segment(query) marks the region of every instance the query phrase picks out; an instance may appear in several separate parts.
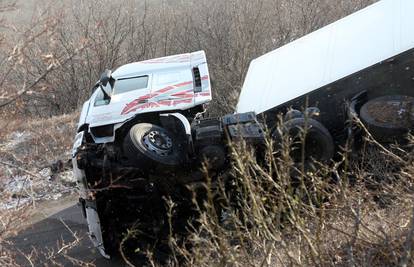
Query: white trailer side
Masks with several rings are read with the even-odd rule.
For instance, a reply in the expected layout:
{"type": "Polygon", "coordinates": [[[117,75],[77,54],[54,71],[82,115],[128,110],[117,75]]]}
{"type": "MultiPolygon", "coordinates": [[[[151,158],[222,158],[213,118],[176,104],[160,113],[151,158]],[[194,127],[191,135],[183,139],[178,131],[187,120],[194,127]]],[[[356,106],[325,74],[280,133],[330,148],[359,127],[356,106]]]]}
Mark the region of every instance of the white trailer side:
{"type": "Polygon", "coordinates": [[[256,59],[251,62],[240,96],[237,108],[238,113],[254,111],[258,114],[262,113],[297,98],[308,94],[318,89],[361,71],[388,59],[401,54],[414,48],[414,0],[383,0],[344,18],[256,59]]]}

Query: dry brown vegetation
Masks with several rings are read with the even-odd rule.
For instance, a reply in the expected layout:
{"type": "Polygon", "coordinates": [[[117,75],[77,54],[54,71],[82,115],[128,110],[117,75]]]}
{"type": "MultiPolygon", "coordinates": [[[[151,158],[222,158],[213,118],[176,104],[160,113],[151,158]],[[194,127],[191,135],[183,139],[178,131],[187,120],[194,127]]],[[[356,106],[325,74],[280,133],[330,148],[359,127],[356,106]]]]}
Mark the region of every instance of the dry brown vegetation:
{"type": "MultiPolygon", "coordinates": [[[[309,0],[232,0],[226,1],[216,0],[208,1],[196,0],[112,1],[107,0],[77,1],[72,0],[62,1],[44,0],[35,2],[38,8],[28,22],[15,25],[12,18],[2,24],[5,29],[0,46],[1,56],[0,85],[3,91],[0,96],[0,106],[13,102],[1,110],[5,115],[16,114],[27,116],[48,116],[71,112],[77,109],[90,95],[90,89],[105,68],[113,69],[125,63],[161,56],[204,49],[207,53],[214,90],[214,99],[209,112],[216,114],[222,114],[233,110],[245,74],[250,60],[346,15],[372,2],[368,0],[313,1],[309,0]]],[[[26,5],[22,0],[19,5],[26,5]]]]}
{"type": "MultiPolygon", "coordinates": [[[[100,72],[107,68],[114,68],[128,62],[201,49],[206,50],[214,88],[214,102],[211,106],[211,114],[222,114],[232,110],[250,60],[375,1],[365,0],[280,0],[144,1],[68,1],[62,3],[44,1],[39,4],[41,8],[29,22],[15,27],[12,18],[3,19],[2,15],[18,7],[11,1],[1,1],[0,6],[0,113],[2,117],[0,135],[1,147],[0,158],[12,172],[2,172],[2,179],[39,167],[69,151],[76,115],[44,118],[74,112],[87,97],[100,72]],[[32,137],[10,151],[3,148],[12,133],[29,131],[32,137]]],[[[345,149],[339,160],[327,165],[321,165],[313,171],[306,171],[291,161],[287,148],[277,158],[269,148],[265,162],[258,163],[254,156],[243,146],[235,146],[233,152],[232,175],[233,179],[232,190],[223,190],[220,180],[211,182],[216,186],[207,186],[209,194],[206,202],[200,209],[199,225],[183,243],[174,236],[170,237],[170,246],[174,249],[169,264],[195,266],[389,266],[409,266],[414,264],[412,257],[414,228],[413,211],[413,185],[414,169],[411,146],[384,148],[369,139],[357,156],[345,149]],[[221,203],[220,209],[212,203],[221,203]]],[[[8,244],[7,238],[15,234],[20,226],[14,222],[23,220],[27,214],[27,206],[0,212],[0,266],[15,266],[16,251],[8,244]]],[[[1,201],[10,196],[2,192],[1,201]]]]}
{"type": "Polygon", "coordinates": [[[62,159],[70,159],[70,150],[73,140],[73,132],[75,132],[78,113],[73,114],[57,116],[41,120],[35,119],[23,120],[21,119],[1,121],[0,126],[3,130],[0,134],[0,157],[2,161],[9,161],[27,168],[40,168],[55,160],[62,159]]]}
{"type": "Polygon", "coordinates": [[[413,187],[414,169],[412,153],[412,140],[409,145],[402,147],[380,147],[368,136],[362,149],[356,156],[344,149],[340,160],[330,164],[317,164],[313,170],[294,163],[289,155],[289,139],[285,140],[284,148],[278,152],[281,156],[275,157],[272,141],[268,142],[268,152],[265,162],[258,162],[253,153],[245,153],[250,149],[240,144],[233,147],[233,180],[232,190],[225,189],[223,180],[214,180],[206,187],[208,191],[208,199],[200,209],[199,225],[193,230],[184,245],[173,236],[169,239],[174,252],[171,265],[208,266],[410,266],[414,265],[413,252],[414,216],[413,187]],[[217,203],[221,203],[221,207],[217,209],[217,203]]]}
{"type": "Polygon", "coordinates": [[[1,131],[0,136],[0,223],[0,266],[18,266],[16,259],[28,258],[24,261],[18,261],[28,263],[40,255],[44,258],[50,258],[47,263],[52,263],[55,258],[69,249],[64,246],[74,246],[80,242],[77,238],[70,244],[61,241],[59,248],[63,248],[61,252],[56,251],[40,252],[34,249],[32,255],[25,255],[14,248],[9,238],[15,235],[26,226],[37,206],[36,202],[40,199],[47,199],[49,194],[66,195],[74,191],[62,186],[59,180],[55,181],[48,177],[41,174],[40,170],[49,170],[53,162],[70,158],[69,154],[73,139],[72,133],[75,129],[76,114],[53,117],[48,119],[33,119],[27,120],[19,119],[13,120],[7,119],[0,122],[1,131]],[[15,187],[11,192],[7,184],[14,181],[15,187]],[[18,185],[22,186],[19,191],[18,185]]]}

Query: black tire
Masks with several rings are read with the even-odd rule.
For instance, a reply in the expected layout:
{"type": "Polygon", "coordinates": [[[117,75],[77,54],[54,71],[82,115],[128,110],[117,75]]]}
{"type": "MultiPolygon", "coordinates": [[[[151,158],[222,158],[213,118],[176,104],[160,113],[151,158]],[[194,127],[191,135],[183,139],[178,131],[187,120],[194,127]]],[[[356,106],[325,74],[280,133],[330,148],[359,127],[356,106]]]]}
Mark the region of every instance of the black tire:
{"type": "MultiPolygon", "coordinates": [[[[305,128],[307,125],[307,133],[305,141],[305,162],[310,162],[312,159],[321,162],[326,162],[333,158],[335,149],[335,147],[332,136],[326,128],[319,122],[310,118],[296,118],[285,122],[282,129],[283,133],[289,135],[293,142],[291,154],[292,159],[296,162],[301,162],[302,158],[300,134],[300,130],[305,128]]],[[[282,140],[279,134],[274,133],[273,136],[277,144],[282,140]]]]}
{"type": "Polygon", "coordinates": [[[162,127],[148,123],[139,123],[132,127],[124,140],[123,146],[124,154],[128,159],[128,164],[140,168],[147,168],[156,165],[175,166],[180,164],[180,159],[181,159],[178,147],[172,134],[162,127]]]}
{"type": "Polygon", "coordinates": [[[360,116],[361,120],[373,136],[377,141],[387,143],[387,142],[402,141],[405,137],[410,129],[412,129],[414,125],[414,97],[398,95],[390,95],[376,98],[365,103],[360,110],[360,116]]]}

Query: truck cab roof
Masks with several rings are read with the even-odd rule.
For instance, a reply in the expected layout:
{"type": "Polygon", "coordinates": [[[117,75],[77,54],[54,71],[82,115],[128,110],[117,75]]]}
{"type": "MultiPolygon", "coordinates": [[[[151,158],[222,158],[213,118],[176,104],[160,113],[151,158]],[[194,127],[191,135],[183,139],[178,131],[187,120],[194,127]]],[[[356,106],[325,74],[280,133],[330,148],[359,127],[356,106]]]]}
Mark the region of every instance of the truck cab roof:
{"type": "Polygon", "coordinates": [[[187,68],[193,65],[196,65],[207,62],[203,51],[198,51],[198,52],[169,56],[137,62],[130,63],[119,67],[112,74],[113,79],[120,79],[130,77],[137,76],[154,72],[158,72],[163,71],[170,69],[187,68]]]}

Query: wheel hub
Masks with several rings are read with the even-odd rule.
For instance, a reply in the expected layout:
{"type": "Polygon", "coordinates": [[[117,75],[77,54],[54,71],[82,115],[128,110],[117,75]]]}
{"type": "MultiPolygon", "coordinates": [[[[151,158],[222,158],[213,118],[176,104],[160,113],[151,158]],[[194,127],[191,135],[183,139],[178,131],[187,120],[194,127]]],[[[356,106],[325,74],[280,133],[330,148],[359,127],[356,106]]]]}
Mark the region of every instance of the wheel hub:
{"type": "Polygon", "coordinates": [[[172,140],[166,133],[155,130],[151,131],[144,135],[143,140],[144,143],[147,148],[158,155],[162,156],[166,156],[171,152],[172,148],[172,140]]]}

